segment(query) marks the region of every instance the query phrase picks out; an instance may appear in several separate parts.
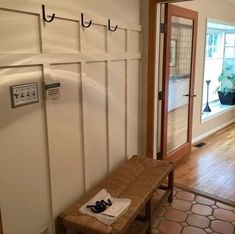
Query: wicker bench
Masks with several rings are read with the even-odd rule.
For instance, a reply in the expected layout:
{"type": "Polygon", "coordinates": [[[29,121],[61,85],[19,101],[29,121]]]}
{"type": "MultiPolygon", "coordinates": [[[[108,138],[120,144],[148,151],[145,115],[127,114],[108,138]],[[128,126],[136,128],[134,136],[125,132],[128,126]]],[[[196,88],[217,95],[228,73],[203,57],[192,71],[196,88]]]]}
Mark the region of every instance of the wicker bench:
{"type": "Polygon", "coordinates": [[[69,229],[77,232],[75,233],[87,233],[91,234],[100,233],[126,233],[131,223],[136,219],[143,221],[144,232],[151,233],[152,205],[152,198],[157,189],[162,189],[166,190],[164,197],[161,199],[160,204],[167,199],[172,203],[173,195],[173,164],[169,162],[165,162],[157,160],[144,158],[137,156],[133,156],[133,157],[112,173],[105,178],[102,182],[85,194],[82,198],[67,209],[58,217],[57,230],[57,234],[66,234],[69,229]],[[107,225],[99,221],[95,218],[87,215],[85,215],[77,210],[88,201],[105,187],[109,193],[114,197],[128,198],[132,200],[131,204],[127,211],[118,218],[118,220],[111,225],[107,225]],[[145,207],[145,216],[139,216],[139,214],[145,207]],[[167,178],[168,176],[168,185],[163,185],[167,178]]]}

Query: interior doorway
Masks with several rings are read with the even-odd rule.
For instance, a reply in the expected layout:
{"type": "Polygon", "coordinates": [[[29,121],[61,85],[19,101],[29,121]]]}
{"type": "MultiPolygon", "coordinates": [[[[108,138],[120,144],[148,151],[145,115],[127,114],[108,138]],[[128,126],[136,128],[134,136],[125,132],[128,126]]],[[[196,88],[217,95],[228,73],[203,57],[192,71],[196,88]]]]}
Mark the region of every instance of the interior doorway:
{"type": "Polygon", "coordinates": [[[147,97],[147,124],[146,147],[146,157],[153,158],[157,158],[157,152],[159,151],[158,144],[156,144],[157,135],[156,128],[156,115],[157,111],[156,104],[156,93],[158,89],[158,85],[156,81],[156,76],[157,72],[156,65],[156,53],[158,46],[159,39],[157,36],[157,32],[160,26],[159,16],[160,14],[159,10],[159,6],[171,3],[176,3],[180,2],[193,1],[191,0],[149,0],[149,32],[148,55],[148,79],[147,90],[148,88],[147,97]]]}
{"type": "Polygon", "coordinates": [[[189,156],[191,152],[192,142],[193,100],[196,95],[194,93],[194,79],[196,46],[197,28],[198,15],[197,12],[170,4],[161,4],[160,9],[160,21],[161,21],[159,33],[160,42],[159,49],[159,54],[155,54],[159,58],[158,68],[158,105],[156,105],[158,111],[157,113],[158,125],[157,129],[158,159],[177,161],[185,157],[189,156]]]}

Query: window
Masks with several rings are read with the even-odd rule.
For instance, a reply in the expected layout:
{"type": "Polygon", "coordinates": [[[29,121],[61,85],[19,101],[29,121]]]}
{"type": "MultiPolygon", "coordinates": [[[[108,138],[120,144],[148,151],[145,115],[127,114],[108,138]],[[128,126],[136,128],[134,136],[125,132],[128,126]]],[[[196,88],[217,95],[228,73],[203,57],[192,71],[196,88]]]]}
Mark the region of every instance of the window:
{"type": "Polygon", "coordinates": [[[215,32],[208,32],[207,35],[207,39],[206,44],[207,42],[206,53],[206,58],[208,59],[212,59],[217,57],[216,55],[218,54],[219,48],[219,42],[218,44],[220,34],[215,32]]]}
{"type": "MultiPolygon", "coordinates": [[[[219,23],[214,20],[208,20],[207,25],[205,57],[204,77],[203,96],[202,115],[202,119],[206,118],[225,110],[227,107],[221,105],[219,99],[217,90],[220,84],[219,79],[220,75],[229,65],[235,73],[235,27],[228,23],[219,23]],[[207,101],[207,85],[206,81],[210,80],[209,89],[209,105],[211,108],[211,112],[205,112],[203,111],[206,105],[207,101]]],[[[232,108],[228,106],[228,108],[232,108]]]]}
{"type": "Polygon", "coordinates": [[[230,34],[226,34],[225,45],[225,56],[223,57],[230,59],[228,58],[233,58],[231,59],[235,58],[235,34],[234,34],[228,33],[230,34]]]}

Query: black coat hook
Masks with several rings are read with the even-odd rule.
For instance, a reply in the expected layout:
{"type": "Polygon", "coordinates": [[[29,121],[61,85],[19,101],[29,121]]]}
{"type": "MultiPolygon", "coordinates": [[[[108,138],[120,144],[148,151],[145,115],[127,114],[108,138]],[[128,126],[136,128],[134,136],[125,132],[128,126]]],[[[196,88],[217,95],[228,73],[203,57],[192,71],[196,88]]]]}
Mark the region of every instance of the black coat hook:
{"type": "Polygon", "coordinates": [[[91,26],[92,22],[92,20],[90,20],[90,21],[86,26],[85,23],[83,13],[81,13],[81,23],[84,28],[89,28],[91,26]]]}
{"type": "Polygon", "coordinates": [[[117,24],[112,30],[111,25],[111,21],[112,20],[108,19],[108,30],[112,32],[115,32],[117,30],[118,26],[117,24]]]}
{"type": "Polygon", "coordinates": [[[52,22],[54,20],[55,14],[54,13],[50,16],[50,20],[49,18],[48,20],[45,12],[45,5],[42,5],[43,21],[44,20],[46,22],[52,22]]]}

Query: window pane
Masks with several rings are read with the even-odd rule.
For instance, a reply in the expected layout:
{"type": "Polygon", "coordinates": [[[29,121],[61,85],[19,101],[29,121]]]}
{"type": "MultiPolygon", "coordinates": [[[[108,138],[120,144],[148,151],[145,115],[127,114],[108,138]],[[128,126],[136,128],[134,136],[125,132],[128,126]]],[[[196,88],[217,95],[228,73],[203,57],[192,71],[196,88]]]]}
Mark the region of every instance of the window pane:
{"type": "Polygon", "coordinates": [[[225,58],[235,58],[235,47],[226,47],[225,50],[225,58]]]}
{"type": "Polygon", "coordinates": [[[206,50],[206,58],[211,59],[218,58],[222,58],[223,56],[223,46],[220,45],[223,44],[224,38],[224,33],[222,32],[209,32],[207,33],[206,50]]]}
{"type": "Polygon", "coordinates": [[[234,47],[235,45],[235,34],[226,34],[226,45],[225,43],[226,47],[230,47],[230,46],[234,47]]]}
{"type": "Polygon", "coordinates": [[[210,90],[209,101],[211,102],[218,99],[217,89],[219,85],[219,83],[218,78],[221,73],[223,66],[223,59],[218,59],[214,60],[206,60],[205,65],[204,85],[203,90],[203,104],[205,104],[207,100],[207,86],[205,81],[207,80],[211,80],[210,86],[210,90]]]}

